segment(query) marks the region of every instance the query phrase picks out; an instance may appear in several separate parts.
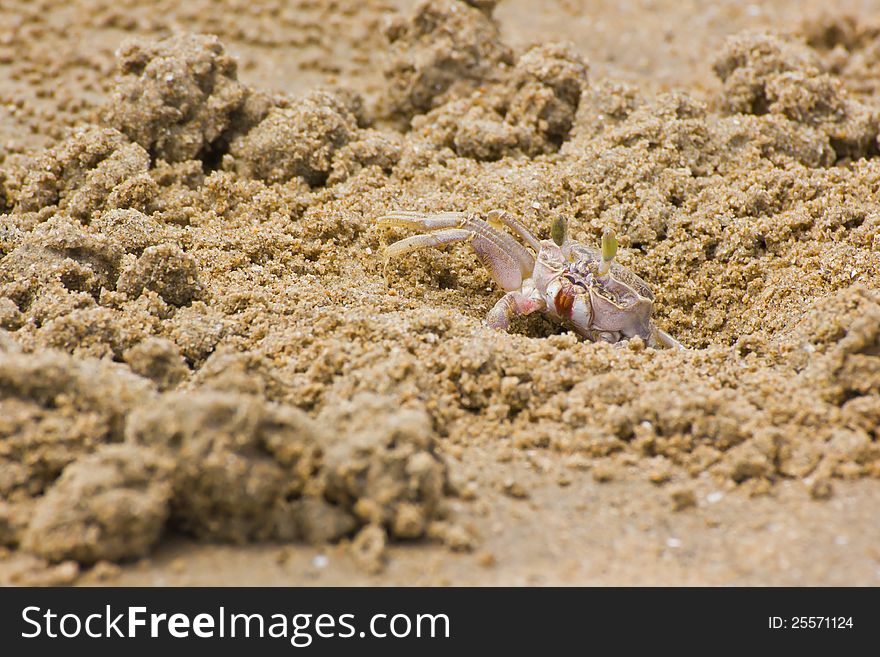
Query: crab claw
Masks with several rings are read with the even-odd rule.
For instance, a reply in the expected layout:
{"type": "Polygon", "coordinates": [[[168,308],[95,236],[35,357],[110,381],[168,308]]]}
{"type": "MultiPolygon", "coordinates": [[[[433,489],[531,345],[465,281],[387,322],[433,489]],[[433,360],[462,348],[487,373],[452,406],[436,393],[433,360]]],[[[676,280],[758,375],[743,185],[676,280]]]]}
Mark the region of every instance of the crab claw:
{"type": "MultiPolygon", "coordinates": [[[[422,249],[467,241],[497,284],[506,291],[520,290],[524,279],[531,275],[535,265],[534,256],[521,244],[508,234],[499,230],[476,216],[458,212],[431,214],[398,211],[378,218],[378,226],[401,227],[425,231],[400,240],[388,246],[385,251],[387,258],[399,256],[422,249]]],[[[515,230],[524,229],[515,221],[506,217],[503,212],[493,212],[490,218],[493,223],[512,224],[515,230]]]]}

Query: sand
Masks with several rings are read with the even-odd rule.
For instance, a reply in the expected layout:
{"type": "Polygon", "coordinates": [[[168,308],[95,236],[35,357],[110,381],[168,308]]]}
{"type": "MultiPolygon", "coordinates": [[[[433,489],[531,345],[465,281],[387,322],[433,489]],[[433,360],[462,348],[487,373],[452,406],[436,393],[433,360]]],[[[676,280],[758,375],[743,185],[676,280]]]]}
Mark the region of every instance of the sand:
{"type": "Polygon", "coordinates": [[[3,5],[0,51],[0,581],[16,584],[664,584],[877,585],[880,581],[880,158],[880,104],[876,99],[880,5],[809,3],[548,2],[539,14],[525,0],[394,2],[46,2],[3,5]],[[392,210],[489,212],[507,210],[544,239],[555,216],[567,216],[573,238],[594,247],[607,227],[618,234],[621,261],[654,289],[653,321],[688,348],[655,350],[637,338],[614,345],[586,341],[540,315],[515,320],[507,333],[489,329],[483,319],[502,293],[467,244],[384,259],[383,248],[408,231],[378,228],[376,218],[392,210]]]}

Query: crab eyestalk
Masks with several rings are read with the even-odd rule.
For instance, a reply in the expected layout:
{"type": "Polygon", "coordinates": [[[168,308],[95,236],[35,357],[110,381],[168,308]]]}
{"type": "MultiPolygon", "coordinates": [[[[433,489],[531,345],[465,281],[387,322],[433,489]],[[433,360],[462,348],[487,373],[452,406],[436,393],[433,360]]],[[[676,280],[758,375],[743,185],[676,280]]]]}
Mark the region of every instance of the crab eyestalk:
{"type": "Polygon", "coordinates": [[[609,272],[612,262],[616,256],[618,244],[614,232],[610,228],[606,228],[603,233],[601,242],[602,262],[599,267],[599,275],[604,276],[609,272]]]}
{"type": "Polygon", "coordinates": [[[486,215],[486,222],[496,229],[500,229],[503,227],[503,223],[502,219],[506,213],[504,210],[498,209],[489,211],[486,215]]]}
{"type": "Polygon", "coordinates": [[[558,216],[551,225],[551,238],[556,245],[561,247],[568,240],[568,222],[564,217],[558,216]]]}

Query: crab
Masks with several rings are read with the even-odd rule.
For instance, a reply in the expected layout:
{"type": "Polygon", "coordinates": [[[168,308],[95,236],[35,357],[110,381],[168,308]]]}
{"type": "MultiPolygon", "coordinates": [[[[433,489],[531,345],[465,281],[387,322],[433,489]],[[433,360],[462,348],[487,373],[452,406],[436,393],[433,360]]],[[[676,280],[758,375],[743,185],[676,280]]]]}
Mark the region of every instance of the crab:
{"type": "Polygon", "coordinates": [[[386,260],[426,248],[461,242],[469,243],[498,286],[506,292],[488,313],[487,324],[495,329],[508,331],[515,316],[540,312],[589,340],[617,343],[639,336],[648,346],[684,349],[682,344],[654,325],[651,316],[655,297],[647,283],[628,269],[616,262],[617,242],[614,232],[605,229],[600,251],[569,239],[568,221],[560,217],[552,223],[550,240],[539,240],[518,220],[503,210],[493,210],[482,217],[475,213],[447,212],[434,214],[398,211],[379,217],[379,227],[402,227],[423,232],[390,244],[385,250],[386,260]],[[525,245],[505,231],[505,227],[517,235],[525,245]]]}

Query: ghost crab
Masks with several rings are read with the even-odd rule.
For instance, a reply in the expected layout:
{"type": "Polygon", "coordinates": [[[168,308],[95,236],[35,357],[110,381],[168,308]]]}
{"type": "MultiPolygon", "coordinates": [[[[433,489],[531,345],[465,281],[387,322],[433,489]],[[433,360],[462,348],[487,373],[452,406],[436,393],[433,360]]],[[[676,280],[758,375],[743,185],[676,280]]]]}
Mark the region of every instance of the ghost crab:
{"type": "Polygon", "coordinates": [[[653,324],[651,317],[654,295],[647,283],[616,261],[617,241],[613,233],[606,228],[599,251],[569,239],[567,221],[561,217],[553,222],[550,240],[537,240],[521,222],[502,210],[495,210],[486,214],[484,219],[472,213],[452,212],[430,214],[411,212],[393,212],[378,219],[379,227],[403,227],[425,232],[395,242],[386,248],[386,259],[426,248],[467,241],[496,282],[506,293],[489,312],[486,323],[493,328],[507,331],[513,316],[541,312],[587,339],[615,343],[638,336],[649,346],[685,349],[679,342],[653,324]],[[516,234],[526,246],[504,231],[504,226],[516,234]]]}

